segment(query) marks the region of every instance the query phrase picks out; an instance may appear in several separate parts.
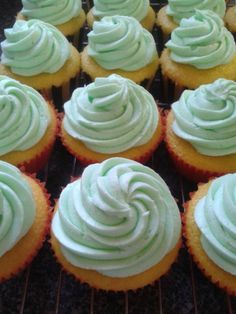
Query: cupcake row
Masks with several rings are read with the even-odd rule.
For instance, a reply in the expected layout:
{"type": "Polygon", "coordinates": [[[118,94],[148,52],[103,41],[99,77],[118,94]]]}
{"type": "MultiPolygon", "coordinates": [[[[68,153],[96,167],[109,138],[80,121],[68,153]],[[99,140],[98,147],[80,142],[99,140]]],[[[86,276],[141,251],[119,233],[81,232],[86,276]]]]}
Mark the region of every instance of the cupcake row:
{"type": "MultiPolygon", "coordinates": [[[[0,160],[0,199],[1,203],[0,248],[0,282],[7,280],[26,267],[38,252],[51,226],[51,235],[50,242],[55,257],[65,271],[73,275],[77,280],[87,283],[94,288],[112,291],[120,291],[135,290],[153,282],[166,273],[177,258],[181,243],[182,228],[180,215],[177,205],[166,184],[155,171],[139,163],[123,158],[110,158],[103,162],[88,166],[80,178],[67,185],[62,192],[56,204],[53,217],[50,224],[52,214],[46,190],[38,180],[23,173],[17,168],[0,160]]],[[[189,251],[198,266],[211,281],[231,294],[236,296],[235,249],[236,227],[235,215],[236,205],[236,173],[220,177],[200,186],[185,206],[186,210],[183,220],[183,231],[189,251]]]]}
{"type": "Polygon", "coordinates": [[[4,30],[6,38],[1,44],[2,51],[0,69],[0,74],[11,77],[38,90],[56,103],[59,108],[58,97],[64,102],[71,97],[71,92],[78,86],[78,79],[81,69],[85,76],[89,78],[89,82],[93,81],[98,77],[105,77],[114,73],[130,79],[139,84],[143,84],[148,88],[156,74],[160,63],[162,72],[161,80],[163,84],[163,96],[169,102],[176,100],[184,89],[194,89],[203,84],[211,83],[220,78],[236,80],[236,55],[235,42],[231,33],[225,28],[223,20],[215,13],[209,10],[197,10],[191,17],[182,19],[179,26],[174,29],[168,42],[159,59],[154,39],[151,33],[144,29],[138,21],[132,17],[118,15],[105,17],[93,24],[93,30],[88,33],[88,44],[81,53],[67,41],[63,34],[50,24],[34,19],[28,21],[17,20],[12,28],[4,30]]]}
{"type": "Polygon", "coordinates": [[[153,97],[146,89],[130,80],[114,74],[107,77],[98,78],[87,86],[76,88],[73,92],[71,99],[64,104],[64,113],[58,114],[54,108],[52,102],[46,100],[34,89],[6,76],[0,76],[0,108],[1,112],[0,125],[0,159],[20,167],[24,167],[27,172],[38,172],[48,161],[57,135],[59,135],[63,144],[71,154],[79,160],[81,164],[86,165],[102,161],[112,157],[121,157],[131,159],[143,163],[147,162],[164,138],[167,149],[179,173],[192,181],[199,182],[206,181],[211,177],[236,172],[236,82],[220,78],[211,84],[202,85],[195,90],[185,90],[178,101],[172,104],[172,111],[159,110],[153,97]]]}

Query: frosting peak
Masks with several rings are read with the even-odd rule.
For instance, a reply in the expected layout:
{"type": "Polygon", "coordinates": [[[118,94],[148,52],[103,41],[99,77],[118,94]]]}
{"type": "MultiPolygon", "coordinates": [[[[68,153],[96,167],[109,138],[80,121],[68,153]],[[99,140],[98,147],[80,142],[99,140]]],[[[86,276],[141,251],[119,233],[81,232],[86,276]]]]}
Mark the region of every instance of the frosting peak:
{"type": "Polygon", "coordinates": [[[114,1],[100,0],[94,0],[94,6],[92,10],[94,16],[99,17],[100,19],[106,16],[120,15],[127,16],[131,16],[135,18],[139,21],[141,21],[147,14],[149,6],[149,0],[118,0],[114,1]]]}
{"type": "Polygon", "coordinates": [[[81,0],[22,0],[23,9],[22,9],[21,13],[29,19],[38,19],[53,25],[59,25],[64,23],[79,15],[81,10],[81,0]]]}
{"type": "Polygon", "coordinates": [[[201,243],[205,252],[212,261],[225,271],[230,273],[236,276],[236,174],[229,174],[214,180],[211,184],[206,196],[199,201],[196,207],[195,214],[195,220],[197,225],[201,232],[201,243]]]}
{"type": "Polygon", "coordinates": [[[6,76],[0,76],[0,156],[13,151],[23,151],[29,149],[39,142],[44,135],[50,121],[50,117],[47,104],[43,97],[35,90],[12,79],[6,76]]]}
{"type": "Polygon", "coordinates": [[[72,95],[72,98],[64,106],[65,114],[63,125],[68,134],[75,138],[80,140],[90,149],[97,152],[110,154],[124,151],[131,148],[145,144],[151,139],[158,125],[159,116],[156,104],[151,94],[142,87],[129,80],[117,75],[112,75],[105,78],[98,78],[92,83],[85,87],[76,89],[72,95]]]}
{"type": "Polygon", "coordinates": [[[174,113],[175,119],[172,127],[175,134],[185,140],[191,143],[199,153],[211,156],[222,156],[236,153],[236,82],[224,79],[217,79],[214,83],[200,86],[199,88],[193,91],[187,90],[183,92],[179,101],[173,104],[172,107],[174,113]]]}
{"type": "Polygon", "coordinates": [[[25,235],[30,228],[33,223],[35,215],[35,206],[32,192],[30,187],[27,182],[24,178],[19,170],[15,167],[7,163],[0,161],[0,257],[4,255],[8,251],[25,235]]]}
{"type": "Polygon", "coordinates": [[[179,26],[171,33],[171,40],[168,41],[166,45],[170,50],[171,52],[170,56],[172,60],[178,63],[188,64],[200,69],[208,69],[222,64],[226,64],[230,62],[234,56],[236,51],[234,39],[232,35],[224,26],[223,20],[217,15],[211,11],[207,10],[196,10],[196,13],[191,17],[187,19],[182,19],[179,26]]]}
{"type": "Polygon", "coordinates": [[[173,249],[179,240],[181,225],[179,212],[176,204],[168,188],[159,175],[149,168],[131,160],[120,158],[111,158],[101,163],[88,166],[80,179],[68,185],[63,191],[59,199],[58,208],[52,223],[52,231],[61,245],[61,249],[66,259],[73,265],[88,269],[93,269],[107,276],[116,277],[125,277],[140,273],[156,264],[173,249]]]}
{"type": "Polygon", "coordinates": [[[11,29],[5,29],[6,40],[1,43],[2,52],[1,63],[9,67],[13,73],[24,76],[31,76],[43,73],[55,73],[62,67],[70,55],[70,49],[68,41],[61,32],[51,25],[38,20],[32,20],[27,21],[17,20],[11,29]]]}
{"type": "Polygon", "coordinates": [[[157,54],[155,42],[150,32],[143,28],[139,22],[132,17],[122,16],[113,16],[111,17],[105,17],[98,21],[94,22],[93,29],[88,35],[88,55],[94,59],[97,63],[105,69],[111,70],[114,69],[120,69],[126,71],[135,71],[151,63],[157,54]]]}
{"type": "Polygon", "coordinates": [[[225,0],[172,0],[168,0],[168,3],[166,11],[168,15],[172,16],[175,22],[179,24],[182,18],[188,18],[194,15],[196,9],[203,10],[210,10],[214,12],[222,18],[224,17],[226,9],[226,5],[225,0]]]}

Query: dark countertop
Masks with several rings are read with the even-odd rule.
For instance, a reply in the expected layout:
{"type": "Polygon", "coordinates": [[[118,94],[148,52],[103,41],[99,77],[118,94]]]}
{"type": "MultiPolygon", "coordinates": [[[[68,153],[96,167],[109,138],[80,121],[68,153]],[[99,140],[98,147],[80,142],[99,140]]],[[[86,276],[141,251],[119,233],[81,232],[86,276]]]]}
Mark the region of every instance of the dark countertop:
{"type": "MultiPolygon", "coordinates": [[[[62,314],[73,313],[94,313],[98,314],[133,313],[137,314],[152,313],[174,314],[211,313],[219,314],[236,313],[236,298],[230,297],[207,280],[196,267],[184,247],[181,250],[177,261],[166,276],[154,284],[134,292],[122,293],[108,293],[92,289],[75,281],[72,277],[62,271],[55,261],[49,246],[46,242],[39,254],[25,271],[14,278],[0,285],[0,314],[28,313],[33,314],[45,314],[58,313],[62,314]]],[[[52,201],[59,196],[62,187],[68,183],[71,176],[79,175],[82,171],[82,167],[66,151],[58,141],[55,146],[52,156],[48,165],[38,176],[46,182],[46,186],[51,195],[52,201]]],[[[177,199],[180,210],[182,211],[182,204],[188,197],[188,193],[197,187],[186,181],[176,173],[162,144],[148,164],[151,167],[161,175],[169,186],[173,195],[177,199]]],[[[3,40],[3,28],[13,24],[16,13],[21,8],[20,0],[0,0],[0,40],[3,40]]],[[[159,76],[158,74],[151,88],[152,95],[161,97],[161,92],[159,76]]],[[[163,1],[151,1],[156,12],[163,1]]],[[[84,9],[88,8],[89,1],[83,1],[84,9]]],[[[154,35],[157,40],[158,32],[154,29],[154,35]]],[[[84,83],[82,77],[80,82],[84,83]]]]}

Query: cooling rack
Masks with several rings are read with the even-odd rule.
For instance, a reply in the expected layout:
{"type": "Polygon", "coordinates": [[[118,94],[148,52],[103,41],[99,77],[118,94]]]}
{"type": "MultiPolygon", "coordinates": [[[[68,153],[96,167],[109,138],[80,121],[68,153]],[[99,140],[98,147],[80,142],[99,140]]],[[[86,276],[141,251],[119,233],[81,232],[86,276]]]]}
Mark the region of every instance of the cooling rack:
{"type": "MultiPolygon", "coordinates": [[[[78,283],[70,276],[62,271],[52,255],[49,244],[45,243],[38,255],[25,271],[0,286],[0,314],[12,314],[16,313],[25,314],[78,314],[121,314],[143,314],[147,313],[170,314],[231,314],[236,313],[236,298],[231,297],[210,283],[195,266],[183,245],[177,261],[166,276],[162,277],[158,282],[134,292],[117,293],[98,291],[90,288],[85,284],[78,283]]],[[[46,186],[51,195],[52,204],[59,195],[63,187],[70,181],[71,177],[80,175],[84,168],[62,147],[61,142],[57,141],[50,160],[48,164],[42,172],[38,174],[39,178],[46,182],[46,186]]],[[[182,205],[188,198],[189,192],[196,189],[195,185],[187,181],[177,174],[166,152],[163,143],[154,154],[148,165],[162,176],[168,185],[179,206],[180,212],[184,211],[182,205]]],[[[13,24],[15,15],[21,7],[20,0],[0,0],[0,40],[4,39],[3,29],[13,24]]],[[[156,99],[163,101],[160,77],[157,73],[150,90],[156,99]]],[[[151,4],[156,12],[167,2],[152,0],[151,4]]],[[[81,35],[81,49],[86,43],[86,35],[88,30],[85,26],[81,35]]],[[[153,34],[159,50],[159,31],[155,27],[153,34]]],[[[82,1],[86,12],[90,9],[92,1],[82,1]]],[[[170,105],[159,101],[158,105],[164,109],[168,109],[170,105]]],[[[81,87],[85,82],[82,74],[79,81],[81,87]]],[[[235,1],[228,1],[228,5],[233,5],[235,1]]]]}

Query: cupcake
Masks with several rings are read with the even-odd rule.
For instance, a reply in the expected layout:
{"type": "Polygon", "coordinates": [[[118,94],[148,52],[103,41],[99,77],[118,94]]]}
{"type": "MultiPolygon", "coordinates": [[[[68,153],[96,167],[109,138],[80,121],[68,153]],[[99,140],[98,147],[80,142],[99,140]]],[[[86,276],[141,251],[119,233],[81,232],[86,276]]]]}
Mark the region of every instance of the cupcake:
{"type": "Polygon", "coordinates": [[[106,16],[120,15],[125,16],[129,16],[133,17],[140,22],[141,25],[148,30],[151,31],[154,25],[155,21],[155,13],[151,6],[149,0],[135,0],[137,1],[129,0],[118,0],[114,1],[98,0],[94,0],[94,5],[87,15],[87,22],[91,28],[94,22],[101,19],[106,16]]]}
{"type": "Polygon", "coordinates": [[[236,7],[235,5],[233,6],[228,8],[224,19],[226,26],[234,35],[235,37],[236,29],[236,7]]]}
{"type": "Polygon", "coordinates": [[[76,46],[78,46],[79,32],[83,25],[85,21],[85,14],[82,8],[81,0],[70,0],[72,1],[64,0],[52,0],[48,1],[42,0],[22,0],[23,9],[17,14],[17,19],[22,19],[27,20],[34,19],[38,19],[55,26],[76,46]]]}
{"type": "Polygon", "coordinates": [[[11,29],[5,29],[5,34],[6,38],[1,44],[2,51],[0,69],[0,74],[8,76],[34,88],[44,93],[49,98],[54,99],[55,103],[59,101],[58,97],[67,100],[70,95],[70,86],[72,82],[78,76],[80,69],[80,56],[78,52],[67,40],[62,33],[53,26],[44,22],[37,20],[33,20],[25,21],[17,20],[11,29]]]}
{"type": "Polygon", "coordinates": [[[146,80],[151,82],[154,77],[157,70],[159,61],[153,36],[147,30],[143,28],[137,20],[131,17],[123,16],[114,16],[110,17],[105,17],[98,21],[94,22],[92,31],[88,34],[88,43],[81,55],[81,62],[82,70],[94,81],[96,77],[103,77],[114,73],[130,79],[137,83],[140,83],[146,80]]]}
{"type": "Polygon", "coordinates": [[[17,168],[0,160],[0,219],[1,223],[0,234],[0,282],[8,279],[22,270],[30,263],[41,247],[48,231],[49,222],[51,216],[48,197],[41,183],[35,179],[24,174],[17,168]]]}
{"type": "Polygon", "coordinates": [[[5,76],[0,76],[0,159],[19,167],[23,166],[27,172],[36,172],[42,168],[48,160],[55,141],[57,130],[57,118],[56,113],[51,103],[47,101],[36,91],[32,88],[22,84],[17,81],[5,76]]]}
{"type": "Polygon", "coordinates": [[[76,279],[87,283],[91,286],[100,289],[118,291],[123,291],[140,288],[155,281],[165,274],[176,259],[181,242],[181,223],[178,208],[165,182],[153,170],[138,163],[124,158],[111,158],[101,163],[88,166],[83,173],[81,178],[67,185],[60,196],[52,223],[51,242],[56,258],[65,270],[74,275],[76,279]]]}
{"type": "Polygon", "coordinates": [[[174,99],[177,99],[181,92],[184,88],[195,89],[201,85],[211,83],[219,78],[224,78],[232,80],[236,80],[236,48],[233,36],[224,26],[223,21],[220,17],[211,11],[203,11],[197,10],[194,16],[188,19],[182,19],[179,27],[174,30],[171,35],[171,40],[166,43],[166,48],[163,52],[160,60],[162,69],[162,73],[167,93],[174,94],[174,99]]]}
{"type": "Polygon", "coordinates": [[[161,119],[154,99],[151,94],[142,87],[130,80],[114,74],[108,77],[95,79],[95,82],[81,88],[76,89],[73,93],[71,100],[65,103],[64,108],[65,114],[62,122],[61,133],[61,138],[63,143],[70,152],[83,164],[88,164],[102,161],[111,157],[119,156],[143,162],[147,161],[155,150],[162,139],[163,129],[161,119]]]}
{"type": "Polygon", "coordinates": [[[211,177],[236,172],[236,82],[224,79],[220,79],[211,84],[201,86],[194,91],[189,90],[185,90],[178,101],[172,105],[172,109],[169,113],[166,120],[166,134],[165,139],[168,150],[179,172],[190,180],[199,182],[206,181],[211,177]]]}
{"type": "Polygon", "coordinates": [[[226,10],[226,4],[225,0],[186,0],[168,0],[168,4],[160,9],[157,15],[156,23],[160,27],[165,41],[167,40],[170,34],[173,30],[179,26],[181,19],[185,18],[189,18],[195,14],[195,10],[210,10],[214,12],[222,18],[224,17],[226,10]]]}
{"type": "Polygon", "coordinates": [[[200,186],[198,190],[192,195],[191,199],[186,205],[186,211],[184,219],[185,223],[185,234],[187,247],[194,260],[205,275],[215,284],[221,288],[225,289],[228,294],[236,295],[236,253],[235,249],[236,245],[236,221],[235,217],[236,209],[236,173],[223,176],[200,186]]]}

